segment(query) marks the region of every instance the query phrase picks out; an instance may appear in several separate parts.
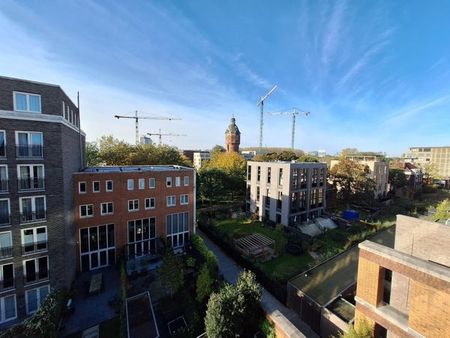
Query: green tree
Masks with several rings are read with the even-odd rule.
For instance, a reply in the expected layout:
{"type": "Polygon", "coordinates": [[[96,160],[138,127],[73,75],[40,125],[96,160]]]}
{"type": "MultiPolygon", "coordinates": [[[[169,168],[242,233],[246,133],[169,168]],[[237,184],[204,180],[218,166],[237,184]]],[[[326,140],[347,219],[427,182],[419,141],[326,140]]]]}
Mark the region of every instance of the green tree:
{"type": "Polygon", "coordinates": [[[319,159],[315,156],[307,154],[302,154],[304,155],[299,156],[297,160],[300,162],[314,162],[318,163],[319,161],[319,159]]]}
{"type": "Polygon", "coordinates": [[[436,206],[436,211],[434,215],[433,216],[434,220],[442,220],[447,221],[445,220],[450,219],[450,199],[446,199],[442,201],[436,206]]]}
{"type": "Polygon", "coordinates": [[[356,148],[344,148],[343,150],[342,148],[340,155],[345,157],[346,156],[353,155],[359,153],[358,149],[356,148]]]}
{"type": "Polygon", "coordinates": [[[107,165],[127,165],[131,164],[129,161],[129,154],[133,151],[133,147],[127,143],[114,138],[114,137],[110,135],[108,136],[102,136],[99,141],[99,150],[98,155],[101,161],[107,165]]]}
{"type": "Polygon", "coordinates": [[[372,328],[370,327],[366,321],[361,321],[358,325],[356,329],[355,329],[354,325],[349,325],[349,329],[347,333],[344,333],[339,336],[339,338],[370,338],[374,337],[374,333],[372,328]]]}
{"type": "Polygon", "coordinates": [[[100,164],[101,160],[99,156],[99,150],[98,146],[96,142],[86,142],[85,153],[86,158],[87,166],[96,166],[100,164]]]}
{"type": "Polygon", "coordinates": [[[224,152],[217,152],[212,154],[211,159],[207,165],[207,168],[214,169],[220,169],[230,175],[235,175],[245,177],[246,169],[246,161],[244,157],[237,153],[233,152],[228,153],[224,152]]]}
{"type": "Polygon", "coordinates": [[[217,169],[210,169],[206,168],[199,171],[199,191],[202,202],[208,201],[212,204],[225,194],[226,190],[225,181],[226,183],[227,175],[223,170],[217,169]]]}
{"type": "Polygon", "coordinates": [[[220,145],[215,145],[211,150],[211,156],[212,156],[217,153],[222,153],[226,151],[224,147],[220,145]]]}
{"type": "Polygon", "coordinates": [[[200,303],[201,303],[210,296],[214,289],[214,284],[215,280],[213,277],[207,264],[203,264],[203,265],[197,278],[196,285],[196,295],[197,293],[196,300],[200,303]]]}
{"type": "Polygon", "coordinates": [[[403,169],[390,169],[389,172],[389,183],[395,188],[393,189],[398,189],[406,186],[408,183],[406,176],[403,169]]]}
{"type": "Polygon", "coordinates": [[[169,253],[164,256],[161,267],[160,266],[159,273],[161,278],[164,283],[168,286],[170,293],[171,297],[183,286],[184,278],[183,268],[183,264],[180,258],[172,253],[169,253]]]}

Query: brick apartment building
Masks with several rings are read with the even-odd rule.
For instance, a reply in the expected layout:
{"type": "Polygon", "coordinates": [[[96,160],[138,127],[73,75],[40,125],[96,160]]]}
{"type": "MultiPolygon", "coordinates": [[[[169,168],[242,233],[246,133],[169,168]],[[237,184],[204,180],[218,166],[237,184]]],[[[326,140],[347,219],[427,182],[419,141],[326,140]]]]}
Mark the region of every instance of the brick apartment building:
{"type": "Polygon", "coordinates": [[[36,311],[50,290],[56,288],[68,288],[75,277],[75,250],[73,238],[72,199],[72,172],[80,170],[84,165],[84,149],[85,135],[80,129],[79,110],[59,86],[55,85],[4,77],[0,77],[0,329],[15,323],[36,311]]]}
{"type": "Polygon", "coordinates": [[[247,182],[246,207],[249,212],[258,215],[259,218],[269,220],[287,226],[297,226],[304,222],[321,216],[326,207],[326,175],[327,167],[326,163],[284,162],[265,162],[249,161],[247,164],[247,182]]]}
{"type": "Polygon", "coordinates": [[[164,165],[158,166],[94,167],[73,174],[74,215],[76,227],[77,258],[79,271],[86,271],[114,264],[122,253],[128,258],[156,254],[158,245],[163,244],[175,249],[183,247],[187,242],[190,234],[195,232],[196,209],[195,204],[196,175],[194,169],[185,167],[164,165]]]}

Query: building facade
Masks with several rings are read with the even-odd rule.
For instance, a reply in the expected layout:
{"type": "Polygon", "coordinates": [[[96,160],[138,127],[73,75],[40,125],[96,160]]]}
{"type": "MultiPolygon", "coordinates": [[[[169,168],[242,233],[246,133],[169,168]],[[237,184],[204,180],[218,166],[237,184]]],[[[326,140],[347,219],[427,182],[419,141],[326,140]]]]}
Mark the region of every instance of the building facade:
{"type": "Polygon", "coordinates": [[[80,129],[79,110],[59,86],[11,78],[0,77],[0,281],[0,327],[8,326],[35,312],[51,290],[57,288],[68,288],[75,277],[75,248],[73,239],[74,231],[72,215],[72,172],[77,171],[84,167],[84,157],[85,135],[80,129]]]}
{"type": "MultiPolygon", "coordinates": [[[[388,191],[389,167],[389,163],[385,160],[384,156],[374,155],[351,155],[346,158],[360,164],[366,166],[369,170],[369,177],[374,180],[375,184],[375,190],[374,194],[376,198],[381,198],[385,197],[388,191]]],[[[340,162],[338,160],[332,160],[330,165],[330,169],[340,162]]]]}
{"type": "Polygon", "coordinates": [[[78,270],[87,271],[114,264],[122,253],[129,259],[146,255],[156,255],[159,241],[170,248],[177,249],[184,247],[191,233],[195,232],[196,209],[195,204],[196,175],[194,169],[185,167],[164,165],[159,166],[93,167],[73,174],[74,216],[76,226],[75,237],[78,244],[77,249],[78,270]]]}
{"type": "Polygon", "coordinates": [[[433,165],[437,175],[445,179],[450,179],[450,146],[444,146],[442,147],[410,147],[409,151],[403,155],[404,160],[412,163],[417,165],[423,169],[426,169],[428,165],[433,165]]]}
{"type": "Polygon", "coordinates": [[[446,337],[450,331],[449,311],[450,297],[450,230],[449,226],[400,215],[397,217],[395,245],[394,249],[378,244],[366,241],[360,244],[356,300],[355,324],[357,328],[363,321],[373,329],[376,337],[446,337]]]}
{"type": "Polygon", "coordinates": [[[241,134],[238,127],[237,128],[236,122],[234,117],[232,117],[230,121],[230,123],[226,131],[225,132],[225,148],[227,152],[235,152],[239,153],[240,137],[241,134]]]}
{"type": "Polygon", "coordinates": [[[247,211],[257,215],[260,219],[269,220],[287,226],[297,226],[307,221],[320,216],[324,211],[326,207],[326,183],[327,167],[325,163],[270,162],[263,162],[249,161],[247,164],[247,192],[246,197],[247,211]]]}
{"type": "Polygon", "coordinates": [[[205,162],[210,160],[211,159],[211,155],[209,151],[199,151],[193,153],[193,163],[194,167],[198,170],[202,168],[205,162]]]}

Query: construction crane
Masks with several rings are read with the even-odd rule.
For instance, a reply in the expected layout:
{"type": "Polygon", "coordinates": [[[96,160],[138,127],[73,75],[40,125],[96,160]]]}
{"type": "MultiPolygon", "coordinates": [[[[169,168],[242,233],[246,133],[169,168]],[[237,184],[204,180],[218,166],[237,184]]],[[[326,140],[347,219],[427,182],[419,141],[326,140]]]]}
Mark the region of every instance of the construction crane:
{"type": "Polygon", "coordinates": [[[292,115],[292,127],[291,144],[291,148],[294,149],[295,134],[296,122],[296,116],[302,114],[306,116],[307,116],[311,113],[295,108],[293,108],[293,109],[289,111],[273,112],[269,112],[266,114],[273,115],[292,115]]]}
{"type": "Polygon", "coordinates": [[[147,135],[151,136],[155,136],[155,135],[159,137],[159,146],[163,145],[162,144],[162,136],[188,136],[184,134],[162,133],[161,134],[161,129],[160,128],[158,133],[147,133],[147,135]]]}
{"type": "Polygon", "coordinates": [[[135,111],[135,112],[134,116],[120,115],[115,115],[114,117],[118,119],[122,118],[126,118],[135,119],[135,130],[136,144],[139,144],[139,120],[142,119],[164,120],[170,120],[168,121],[175,120],[182,120],[179,118],[163,117],[159,117],[153,116],[155,117],[149,116],[138,116],[138,111],[135,111]]]}
{"type": "Polygon", "coordinates": [[[270,91],[265,95],[261,97],[257,104],[257,106],[260,106],[260,131],[259,144],[259,148],[262,148],[263,140],[263,115],[264,101],[274,92],[277,87],[277,85],[274,85],[270,91]]]}

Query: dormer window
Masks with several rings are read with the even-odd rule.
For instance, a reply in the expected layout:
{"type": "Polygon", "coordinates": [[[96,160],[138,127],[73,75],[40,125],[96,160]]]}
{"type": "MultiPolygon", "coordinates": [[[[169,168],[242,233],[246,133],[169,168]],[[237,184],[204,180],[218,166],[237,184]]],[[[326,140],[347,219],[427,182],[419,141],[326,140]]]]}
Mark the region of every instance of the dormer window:
{"type": "Polygon", "coordinates": [[[14,110],[17,111],[26,112],[41,113],[41,97],[40,95],[18,92],[14,92],[14,110]]]}

